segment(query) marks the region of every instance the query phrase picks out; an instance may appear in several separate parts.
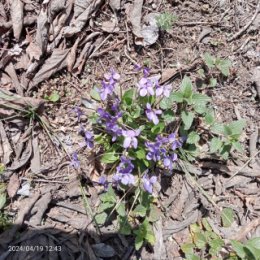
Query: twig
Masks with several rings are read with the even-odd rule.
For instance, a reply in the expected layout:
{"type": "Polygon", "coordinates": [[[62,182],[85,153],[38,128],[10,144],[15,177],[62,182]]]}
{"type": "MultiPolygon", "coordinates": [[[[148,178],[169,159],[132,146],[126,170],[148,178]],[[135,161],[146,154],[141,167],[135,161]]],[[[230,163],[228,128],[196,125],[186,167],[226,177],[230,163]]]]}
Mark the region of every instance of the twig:
{"type": "Polygon", "coordinates": [[[96,52],[103,46],[105,42],[109,40],[111,38],[112,38],[113,35],[111,34],[107,36],[95,49],[89,57],[89,59],[93,57],[96,52]]]}
{"type": "Polygon", "coordinates": [[[126,56],[134,65],[138,63],[128,55],[126,48],[126,46],[124,46],[124,52],[126,56]]]}
{"type": "Polygon", "coordinates": [[[260,10],[260,0],[258,0],[258,1],[255,13],[254,14],[250,21],[239,31],[229,39],[226,41],[230,42],[242,35],[249,27],[253,22],[256,18],[258,13],[260,10]]]}
{"type": "Polygon", "coordinates": [[[249,164],[251,160],[255,158],[260,152],[260,150],[257,152],[246,161],[243,166],[239,169],[228,179],[226,184],[228,184],[229,181],[233,178],[242,170],[249,164]]]}
{"type": "Polygon", "coordinates": [[[102,56],[104,54],[115,49],[120,45],[125,42],[125,39],[124,39],[120,41],[107,48],[100,52],[95,54],[91,55],[91,58],[96,57],[102,56]]]}

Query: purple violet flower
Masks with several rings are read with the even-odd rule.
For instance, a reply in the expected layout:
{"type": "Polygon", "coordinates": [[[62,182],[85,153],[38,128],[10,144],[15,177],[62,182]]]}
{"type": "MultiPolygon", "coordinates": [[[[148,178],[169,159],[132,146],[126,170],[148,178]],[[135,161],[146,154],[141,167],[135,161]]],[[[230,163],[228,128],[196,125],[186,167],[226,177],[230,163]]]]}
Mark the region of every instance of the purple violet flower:
{"type": "Polygon", "coordinates": [[[144,67],[143,70],[144,77],[148,77],[150,73],[150,69],[148,67],[144,67]]]}
{"type": "Polygon", "coordinates": [[[146,159],[149,160],[153,160],[155,162],[159,161],[161,158],[160,145],[159,147],[158,143],[150,143],[146,142],[145,144],[148,149],[148,154],[147,152],[146,159]]]}
{"type": "Polygon", "coordinates": [[[78,120],[79,122],[80,120],[80,118],[83,114],[82,110],[77,106],[76,106],[71,110],[76,113],[78,120]]]}
{"type": "Polygon", "coordinates": [[[121,160],[120,164],[118,165],[116,174],[113,176],[113,180],[117,185],[120,183],[124,185],[133,185],[135,181],[135,179],[133,175],[132,174],[133,168],[134,170],[134,165],[132,164],[131,159],[124,157],[126,156],[121,156],[120,160],[121,160]]]}
{"type": "Polygon", "coordinates": [[[153,83],[150,79],[144,78],[142,78],[137,85],[138,87],[140,96],[145,97],[143,96],[150,95],[154,95],[154,92],[153,83]]]}
{"type": "Polygon", "coordinates": [[[181,140],[177,140],[176,137],[176,133],[173,133],[168,136],[168,140],[171,145],[171,149],[173,150],[177,150],[176,149],[181,147],[183,142],[181,140]]]}
{"type": "Polygon", "coordinates": [[[78,158],[78,156],[76,152],[73,152],[72,157],[70,164],[71,166],[77,169],[80,167],[80,162],[78,158]]]}
{"type": "Polygon", "coordinates": [[[163,162],[165,169],[170,170],[172,170],[174,166],[174,164],[177,159],[177,154],[173,154],[169,156],[167,156],[165,157],[163,161],[163,162]]]}
{"type": "Polygon", "coordinates": [[[137,130],[124,130],[122,131],[122,135],[125,137],[123,145],[124,148],[129,148],[129,147],[131,148],[132,147],[136,149],[138,144],[138,141],[136,137],[139,136],[139,135],[141,131],[139,129],[137,130]]]}
{"type": "Polygon", "coordinates": [[[152,176],[150,179],[149,177],[146,173],[142,178],[143,186],[144,190],[151,194],[152,194],[153,190],[153,186],[156,182],[157,181],[157,177],[156,176],[152,176]]]}
{"type": "Polygon", "coordinates": [[[149,121],[152,121],[156,126],[159,122],[159,119],[158,119],[157,115],[162,114],[162,110],[158,110],[154,109],[151,108],[151,104],[147,103],[146,105],[146,109],[147,108],[145,112],[146,112],[146,115],[149,121]]]}
{"type": "Polygon", "coordinates": [[[142,68],[143,67],[139,64],[135,64],[134,67],[135,72],[136,71],[140,71],[142,68]]]}
{"type": "Polygon", "coordinates": [[[92,133],[88,131],[85,131],[85,141],[88,148],[93,148],[94,146],[94,137],[92,133]]]}
{"type": "Polygon", "coordinates": [[[170,95],[171,90],[171,86],[169,85],[161,86],[158,84],[156,84],[156,96],[160,96],[163,95],[165,97],[169,97],[170,95]]]}
{"type": "Polygon", "coordinates": [[[108,95],[112,95],[115,87],[115,85],[120,78],[120,75],[112,69],[111,70],[110,72],[105,74],[104,76],[105,80],[102,81],[101,85],[102,85],[100,89],[98,90],[100,95],[101,100],[103,100],[103,101],[107,99],[108,95]]]}
{"type": "Polygon", "coordinates": [[[111,95],[113,93],[114,89],[114,85],[109,83],[107,83],[104,81],[102,81],[102,84],[101,82],[102,86],[100,90],[99,88],[98,91],[100,95],[101,100],[103,100],[103,101],[107,99],[108,95],[111,95]]]}
{"type": "Polygon", "coordinates": [[[117,168],[117,172],[120,173],[124,174],[128,174],[132,173],[133,169],[134,169],[134,165],[131,163],[131,159],[124,157],[126,156],[121,156],[120,161],[121,159],[121,161],[117,168]]]}
{"type": "Polygon", "coordinates": [[[108,188],[108,182],[106,176],[101,176],[99,179],[98,184],[104,186],[104,189],[107,190],[108,188]]]}
{"type": "Polygon", "coordinates": [[[109,83],[113,85],[114,84],[120,79],[120,75],[113,69],[112,70],[111,68],[110,73],[108,73],[104,74],[104,78],[109,81],[109,83]]]}

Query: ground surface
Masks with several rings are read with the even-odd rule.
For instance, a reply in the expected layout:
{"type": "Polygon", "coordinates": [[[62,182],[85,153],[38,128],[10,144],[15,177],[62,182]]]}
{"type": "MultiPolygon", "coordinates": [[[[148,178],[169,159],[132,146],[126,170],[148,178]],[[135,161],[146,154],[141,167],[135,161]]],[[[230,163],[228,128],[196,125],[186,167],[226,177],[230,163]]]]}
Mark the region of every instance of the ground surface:
{"type": "Polygon", "coordinates": [[[252,236],[260,236],[260,209],[259,188],[260,166],[257,157],[248,164],[247,160],[259,150],[258,133],[260,125],[259,100],[260,96],[260,24],[259,1],[251,0],[181,1],[177,0],[165,1],[160,0],[138,1],[101,1],[72,0],[54,1],[7,0],[0,3],[0,141],[0,159],[6,168],[0,178],[7,187],[8,199],[3,210],[13,224],[6,232],[2,228],[0,259],[103,259],[110,253],[114,255],[111,259],[137,259],[139,253],[143,259],[182,259],[179,246],[187,240],[190,225],[205,216],[209,217],[217,232],[224,238],[236,237],[242,240],[252,236]],[[99,85],[104,73],[114,67],[122,76],[120,83],[125,86],[138,80],[138,75],[134,71],[134,64],[148,64],[153,75],[161,75],[161,81],[169,81],[176,90],[184,74],[189,75],[194,83],[198,78],[198,71],[201,67],[201,55],[208,52],[217,57],[228,58],[232,63],[231,75],[215,87],[202,90],[212,97],[217,118],[225,122],[242,118],[247,119],[247,128],[241,138],[245,151],[243,156],[236,154],[226,162],[203,157],[194,166],[196,180],[216,203],[217,207],[213,206],[194,185],[188,182],[182,174],[162,178],[162,189],[159,193],[159,205],[164,217],[155,224],[156,236],[159,242],[155,246],[154,251],[150,248],[143,248],[141,253],[134,250],[133,238],[119,235],[113,225],[96,230],[84,207],[80,179],[92,211],[97,207],[100,188],[94,185],[101,173],[93,153],[80,147],[81,138],[78,134],[79,126],[73,108],[79,105],[84,112],[83,123],[88,128],[88,116],[96,104],[91,102],[89,93],[92,88],[99,85]],[[144,43],[140,29],[152,15],[165,12],[173,13],[178,19],[167,32],[154,30],[147,33],[153,44],[144,43]],[[21,118],[13,107],[24,109],[29,103],[41,110],[42,121],[21,118]],[[236,212],[235,221],[230,228],[221,228],[219,208],[230,207],[236,212]],[[40,245],[48,246],[47,253],[40,250],[26,252],[8,251],[7,245],[40,245]],[[81,170],[76,170],[71,166],[69,157],[75,149],[79,151],[81,170]],[[58,102],[47,102],[46,97],[56,92],[60,95],[58,102]],[[12,99],[7,100],[6,95],[19,95],[12,99]],[[62,245],[62,251],[54,245],[62,245]]]}

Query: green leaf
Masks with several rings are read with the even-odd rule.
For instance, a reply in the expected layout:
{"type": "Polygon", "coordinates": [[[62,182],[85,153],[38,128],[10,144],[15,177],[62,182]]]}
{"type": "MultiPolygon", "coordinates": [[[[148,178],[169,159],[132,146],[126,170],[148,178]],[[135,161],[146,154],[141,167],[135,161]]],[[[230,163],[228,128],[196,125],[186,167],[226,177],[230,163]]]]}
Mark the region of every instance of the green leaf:
{"type": "Polygon", "coordinates": [[[204,103],[200,104],[198,104],[194,106],[194,108],[195,112],[199,114],[203,114],[207,112],[208,109],[207,108],[206,104],[204,103]]]}
{"type": "Polygon", "coordinates": [[[243,130],[246,126],[246,120],[244,119],[239,119],[241,120],[234,121],[228,124],[227,126],[231,132],[231,135],[241,135],[243,131],[243,130]]]}
{"type": "Polygon", "coordinates": [[[229,144],[225,144],[221,147],[220,152],[220,154],[223,159],[226,160],[229,158],[230,151],[232,146],[229,144]]]}
{"type": "Polygon", "coordinates": [[[189,77],[185,76],[183,79],[181,84],[181,88],[180,89],[183,94],[183,97],[186,98],[190,98],[192,95],[192,83],[189,77]]]}
{"type": "Polygon", "coordinates": [[[260,258],[260,250],[248,245],[247,245],[243,247],[245,248],[244,249],[246,253],[247,257],[247,259],[254,260],[259,260],[260,258]]]}
{"type": "Polygon", "coordinates": [[[205,237],[202,233],[195,233],[194,236],[194,242],[197,247],[197,248],[202,249],[206,247],[207,241],[205,237]]]}
{"type": "Polygon", "coordinates": [[[133,101],[134,91],[134,89],[131,89],[127,90],[124,94],[122,98],[123,102],[129,106],[132,105],[133,101]]]}
{"type": "Polygon", "coordinates": [[[99,225],[103,225],[106,221],[108,215],[106,214],[108,213],[103,212],[98,214],[95,216],[95,222],[99,225]]]}
{"type": "Polygon", "coordinates": [[[111,185],[110,185],[107,191],[107,192],[101,194],[100,196],[100,200],[105,203],[105,202],[114,203],[114,205],[117,201],[116,195],[114,191],[114,190],[111,185]]]}
{"type": "Polygon", "coordinates": [[[119,215],[119,216],[123,217],[126,216],[125,204],[121,202],[116,208],[116,210],[119,215]]]}
{"type": "Polygon", "coordinates": [[[209,252],[212,256],[216,256],[223,247],[225,243],[224,242],[222,239],[218,238],[217,239],[213,239],[209,241],[208,242],[210,246],[210,248],[209,252]]]}
{"type": "Polygon", "coordinates": [[[215,57],[210,55],[209,53],[205,53],[203,57],[203,59],[206,64],[209,68],[214,68],[215,66],[215,57]]]}
{"type": "Polygon", "coordinates": [[[162,133],[163,129],[164,131],[164,125],[165,127],[164,123],[158,123],[158,124],[152,127],[151,130],[151,131],[153,134],[157,134],[162,133]]]}
{"type": "Polygon", "coordinates": [[[200,233],[201,232],[201,228],[200,227],[197,223],[194,223],[190,225],[190,231],[193,233],[200,233]]]}
{"type": "Polygon", "coordinates": [[[152,229],[150,230],[148,230],[147,234],[146,232],[145,240],[152,245],[154,245],[156,240],[155,237],[155,236],[152,229]]]}
{"type": "Polygon", "coordinates": [[[239,152],[243,153],[244,150],[243,149],[242,145],[237,141],[233,142],[232,143],[232,147],[239,152]]]}
{"type": "Polygon", "coordinates": [[[182,120],[184,124],[184,130],[189,130],[192,124],[194,117],[194,113],[185,111],[182,111],[181,116],[182,120]]]}
{"type": "Polygon", "coordinates": [[[99,101],[101,100],[100,95],[97,88],[95,87],[91,89],[90,94],[90,95],[94,100],[99,101]]]}
{"type": "Polygon", "coordinates": [[[119,156],[114,154],[116,153],[114,152],[107,152],[106,154],[105,152],[101,158],[101,162],[104,163],[106,163],[110,164],[108,163],[113,163],[119,159],[119,156]]]}
{"type": "Polygon", "coordinates": [[[170,95],[169,99],[170,98],[172,102],[181,103],[182,103],[184,99],[184,94],[180,91],[176,91],[178,92],[174,92],[170,95]]]}
{"type": "Polygon", "coordinates": [[[169,110],[165,110],[162,116],[162,117],[164,120],[166,124],[173,122],[175,119],[175,117],[173,111],[169,110]]]}
{"type": "Polygon", "coordinates": [[[215,121],[214,114],[209,112],[205,115],[204,119],[205,117],[205,123],[208,125],[213,125],[213,124],[215,121]]]}
{"type": "Polygon", "coordinates": [[[224,125],[222,124],[216,123],[211,127],[211,131],[216,134],[223,134],[224,132],[224,125]]]}
{"type": "Polygon", "coordinates": [[[230,227],[234,221],[234,213],[233,209],[229,208],[224,208],[221,213],[221,217],[223,226],[226,227],[230,227]]]}
{"type": "Polygon", "coordinates": [[[210,78],[210,79],[209,83],[210,87],[214,88],[217,84],[217,79],[215,78],[210,78]]]}
{"type": "Polygon", "coordinates": [[[168,109],[172,108],[174,101],[170,98],[172,97],[164,97],[160,102],[160,108],[165,110],[168,109]]]}
{"type": "Polygon", "coordinates": [[[151,222],[155,222],[159,220],[161,215],[161,212],[158,207],[152,204],[150,207],[150,213],[149,211],[148,221],[151,222]]]}
{"type": "Polygon", "coordinates": [[[246,242],[246,246],[251,246],[257,249],[260,249],[260,237],[255,237],[257,238],[253,238],[249,240],[246,242]]]}
{"type": "Polygon", "coordinates": [[[134,119],[139,118],[141,114],[141,107],[140,106],[135,104],[134,109],[131,113],[131,114],[134,119]]]}
{"type": "Polygon", "coordinates": [[[204,95],[199,93],[195,93],[192,95],[192,99],[195,105],[199,105],[203,103],[207,103],[211,101],[211,98],[206,95],[204,95]]]}
{"type": "Polygon", "coordinates": [[[144,217],[146,214],[147,209],[142,205],[140,204],[138,205],[137,205],[133,212],[136,216],[144,217]]]}
{"type": "Polygon", "coordinates": [[[135,151],[136,158],[140,159],[141,160],[146,158],[146,152],[144,148],[143,147],[139,147],[137,151],[135,151]]]}
{"type": "Polygon", "coordinates": [[[130,235],[132,231],[132,228],[128,221],[126,216],[123,217],[119,216],[118,215],[118,220],[120,228],[119,227],[119,232],[124,235],[130,235]]]}
{"type": "Polygon", "coordinates": [[[231,240],[230,242],[232,246],[232,248],[241,259],[245,259],[246,254],[244,249],[244,245],[238,241],[234,240],[231,240]]]}
{"type": "Polygon", "coordinates": [[[5,206],[6,200],[6,193],[1,193],[0,196],[0,210],[5,206]]]}
{"type": "Polygon", "coordinates": [[[194,131],[190,132],[189,134],[186,142],[190,144],[195,144],[199,142],[200,138],[200,136],[194,131]]]}
{"type": "Polygon", "coordinates": [[[142,247],[144,240],[145,239],[141,236],[136,236],[135,239],[135,248],[137,251],[142,247]]]}
{"type": "Polygon", "coordinates": [[[215,137],[214,136],[211,140],[210,145],[210,153],[215,153],[220,150],[223,144],[223,143],[219,138],[215,137]]]}
{"type": "Polygon", "coordinates": [[[217,59],[216,63],[216,67],[220,70],[223,75],[226,76],[226,77],[230,75],[230,69],[231,65],[232,65],[230,60],[226,59],[217,59]]]}
{"type": "Polygon", "coordinates": [[[181,250],[186,254],[184,255],[188,254],[192,254],[194,253],[193,249],[194,251],[195,245],[192,243],[186,243],[182,245],[181,246],[181,250]]]}
{"type": "Polygon", "coordinates": [[[48,100],[52,102],[58,102],[60,100],[60,96],[58,92],[57,91],[53,91],[50,96],[47,97],[48,100]]]}
{"type": "Polygon", "coordinates": [[[208,231],[212,232],[212,228],[209,223],[207,219],[205,218],[203,218],[202,221],[203,227],[208,231]]]}
{"type": "Polygon", "coordinates": [[[98,212],[101,213],[106,210],[114,207],[115,203],[109,202],[105,202],[103,203],[102,203],[99,205],[98,212]]]}
{"type": "Polygon", "coordinates": [[[184,260],[205,260],[203,259],[202,259],[198,256],[194,254],[189,254],[185,255],[186,259],[184,260]]]}

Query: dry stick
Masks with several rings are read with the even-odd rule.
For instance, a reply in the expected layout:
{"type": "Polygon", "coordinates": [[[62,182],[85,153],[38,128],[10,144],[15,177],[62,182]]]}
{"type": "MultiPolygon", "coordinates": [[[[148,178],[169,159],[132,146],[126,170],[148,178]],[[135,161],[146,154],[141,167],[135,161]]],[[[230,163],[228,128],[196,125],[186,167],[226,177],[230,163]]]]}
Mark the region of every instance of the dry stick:
{"type": "Polygon", "coordinates": [[[258,1],[255,13],[254,14],[250,21],[238,32],[229,39],[226,41],[230,42],[237,38],[245,32],[253,22],[256,18],[258,13],[260,10],[260,0],[258,0],[258,1]]]}
{"type": "Polygon", "coordinates": [[[97,46],[97,47],[89,57],[89,59],[93,57],[96,52],[103,46],[105,42],[111,38],[112,38],[113,35],[111,34],[109,35],[101,42],[99,46],[97,46]]]}
{"type": "Polygon", "coordinates": [[[259,151],[255,153],[255,154],[248,159],[248,161],[246,161],[244,165],[239,169],[228,179],[226,184],[228,184],[229,181],[234,177],[243,169],[249,164],[251,160],[255,158],[260,152],[260,149],[259,151]]]}
{"type": "Polygon", "coordinates": [[[126,46],[124,46],[124,52],[126,56],[134,65],[137,64],[138,64],[134,59],[130,57],[128,53],[127,54],[126,46]]]}

